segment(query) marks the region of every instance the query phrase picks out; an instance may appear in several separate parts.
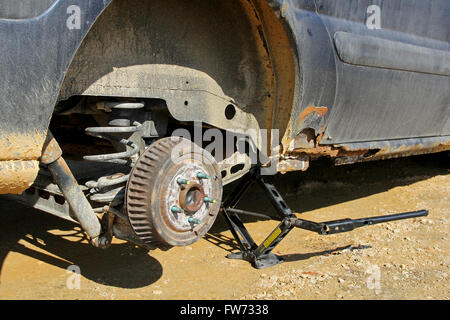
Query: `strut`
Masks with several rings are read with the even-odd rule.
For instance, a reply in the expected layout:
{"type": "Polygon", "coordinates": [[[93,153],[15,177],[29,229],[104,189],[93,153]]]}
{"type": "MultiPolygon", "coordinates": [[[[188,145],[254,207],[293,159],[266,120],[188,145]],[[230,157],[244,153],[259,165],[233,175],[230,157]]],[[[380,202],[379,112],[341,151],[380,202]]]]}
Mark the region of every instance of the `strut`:
{"type": "Polygon", "coordinates": [[[271,252],[294,227],[311,231],[323,235],[339,233],[351,231],[357,228],[370,225],[392,221],[420,217],[428,215],[428,210],[423,210],[382,216],[378,216],[358,219],[345,219],[323,222],[319,223],[298,218],[287,205],[273,184],[269,183],[261,176],[259,167],[255,167],[244,177],[239,185],[235,188],[227,199],[222,205],[221,210],[224,215],[229,227],[241,250],[240,252],[228,254],[227,258],[234,259],[240,259],[248,261],[256,268],[260,269],[272,266],[283,262],[283,258],[271,252]],[[237,209],[235,207],[249,187],[255,182],[260,186],[277,212],[278,217],[273,217],[268,215],[237,209]],[[279,225],[272,231],[260,245],[257,245],[240,219],[239,215],[248,215],[266,219],[276,220],[280,221],[279,225]]]}

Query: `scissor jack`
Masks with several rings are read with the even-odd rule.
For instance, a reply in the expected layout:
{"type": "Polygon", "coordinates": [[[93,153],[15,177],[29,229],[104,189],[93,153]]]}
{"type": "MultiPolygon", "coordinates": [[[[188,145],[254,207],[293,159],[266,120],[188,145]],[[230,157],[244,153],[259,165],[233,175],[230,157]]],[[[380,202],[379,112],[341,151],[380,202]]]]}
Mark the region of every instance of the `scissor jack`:
{"type": "Polygon", "coordinates": [[[382,216],[378,216],[358,219],[346,219],[336,220],[318,223],[298,218],[287,205],[273,184],[269,183],[261,176],[259,167],[255,167],[245,176],[237,187],[232,192],[226,201],[223,202],[221,210],[224,215],[227,222],[234,237],[241,248],[241,252],[228,254],[226,258],[235,259],[240,259],[248,261],[256,268],[260,269],[276,265],[283,262],[283,258],[271,252],[294,227],[316,232],[321,235],[326,235],[351,231],[356,228],[386,222],[404,219],[414,218],[428,215],[428,210],[423,210],[382,216]],[[234,208],[248,189],[255,182],[260,186],[276,210],[278,217],[274,217],[259,213],[236,209],[234,208]],[[247,215],[269,220],[276,220],[281,221],[278,225],[260,245],[257,245],[239,217],[239,215],[247,215]]]}

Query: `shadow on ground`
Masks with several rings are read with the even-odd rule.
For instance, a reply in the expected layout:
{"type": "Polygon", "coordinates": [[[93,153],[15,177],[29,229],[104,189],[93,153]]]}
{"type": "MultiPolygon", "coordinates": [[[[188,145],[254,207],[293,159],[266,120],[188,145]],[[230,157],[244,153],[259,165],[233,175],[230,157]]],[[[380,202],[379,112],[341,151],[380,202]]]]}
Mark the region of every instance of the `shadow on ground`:
{"type": "Polygon", "coordinates": [[[0,210],[2,217],[2,223],[0,227],[0,281],[3,262],[9,252],[17,252],[31,257],[66,270],[71,265],[76,265],[80,267],[81,272],[84,277],[101,284],[124,288],[139,288],[152,284],[162,276],[162,266],[157,260],[149,255],[147,251],[130,244],[113,244],[108,250],[101,250],[93,247],[86,242],[86,237],[78,225],[36,210],[28,208],[9,200],[1,199],[0,204],[0,210]],[[52,233],[57,230],[58,236],[52,233]]]}
{"type": "MultiPolygon", "coordinates": [[[[362,250],[371,248],[371,246],[361,245],[357,246],[349,245],[339,247],[332,249],[324,250],[315,252],[307,253],[301,253],[281,255],[280,257],[282,258],[284,262],[290,262],[301,261],[309,259],[316,256],[324,256],[332,254],[339,254],[344,251],[362,250]]],[[[237,243],[234,238],[231,238],[219,233],[220,234],[211,232],[204,236],[205,240],[217,246],[225,251],[229,253],[237,253],[240,249],[237,243]]]]}

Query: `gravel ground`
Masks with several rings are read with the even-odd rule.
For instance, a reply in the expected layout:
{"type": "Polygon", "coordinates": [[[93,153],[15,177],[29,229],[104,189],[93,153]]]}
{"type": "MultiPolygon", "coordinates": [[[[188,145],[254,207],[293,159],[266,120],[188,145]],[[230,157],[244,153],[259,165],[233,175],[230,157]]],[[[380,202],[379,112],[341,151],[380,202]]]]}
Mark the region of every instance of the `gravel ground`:
{"type": "MultiPolygon", "coordinates": [[[[4,199],[0,201],[0,299],[295,299],[450,299],[449,269],[450,265],[449,228],[450,179],[448,154],[438,154],[336,167],[331,167],[327,161],[317,161],[304,173],[292,173],[275,177],[274,182],[290,206],[304,218],[316,221],[364,217],[424,209],[429,209],[429,217],[393,222],[358,229],[352,232],[327,236],[322,236],[298,229],[292,231],[275,250],[286,262],[271,268],[256,270],[245,261],[225,259],[228,253],[236,250],[236,245],[221,216],[207,236],[192,246],[147,252],[140,248],[115,239],[110,249],[105,251],[90,247],[78,226],[4,199]],[[74,265],[80,270],[79,289],[72,273],[66,270],[74,265]]],[[[248,210],[270,213],[268,202],[258,190],[253,190],[239,207],[248,210]]],[[[273,221],[245,220],[247,227],[258,243],[278,224],[273,221]]]]}

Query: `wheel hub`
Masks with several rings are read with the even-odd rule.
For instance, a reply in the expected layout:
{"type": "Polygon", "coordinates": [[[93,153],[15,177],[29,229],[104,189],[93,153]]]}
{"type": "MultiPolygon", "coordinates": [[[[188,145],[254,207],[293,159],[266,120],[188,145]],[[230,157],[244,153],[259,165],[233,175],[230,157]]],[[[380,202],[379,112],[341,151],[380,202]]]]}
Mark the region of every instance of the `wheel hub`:
{"type": "Polygon", "coordinates": [[[209,213],[209,203],[205,202],[205,197],[213,193],[213,185],[209,179],[200,179],[197,177],[198,173],[206,174],[205,169],[198,165],[189,163],[178,170],[173,176],[166,191],[164,199],[166,203],[166,209],[169,214],[169,218],[173,228],[179,230],[189,230],[196,225],[195,221],[202,221],[209,213]]]}
{"type": "Polygon", "coordinates": [[[185,246],[193,243],[202,237],[212,226],[219,211],[222,194],[222,182],[219,169],[212,155],[185,139],[164,138],[149,146],[137,162],[130,175],[127,187],[127,211],[130,223],[136,234],[146,243],[158,246],[185,246]]]}
{"type": "Polygon", "coordinates": [[[203,188],[200,184],[195,183],[182,188],[179,199],[180,205],[183,210],[188,214],[194,214],[199,211],[204,203],[204,198],[205,196],[203,188]]]}

